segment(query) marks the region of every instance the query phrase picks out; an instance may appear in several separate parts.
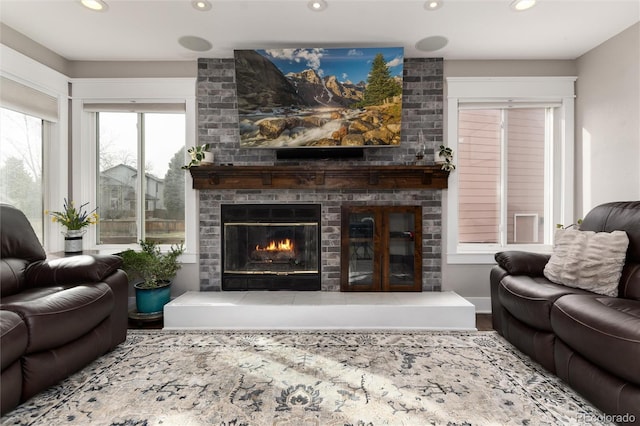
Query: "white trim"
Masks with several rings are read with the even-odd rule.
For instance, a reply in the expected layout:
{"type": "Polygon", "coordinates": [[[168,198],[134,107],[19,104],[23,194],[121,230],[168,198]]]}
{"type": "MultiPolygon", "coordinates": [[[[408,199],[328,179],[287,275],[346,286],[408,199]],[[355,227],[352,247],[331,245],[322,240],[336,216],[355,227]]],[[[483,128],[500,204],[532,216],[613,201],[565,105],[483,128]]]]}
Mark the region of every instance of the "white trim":
{"type": "MultiPolygon", "coordinates": [[[[64,198],[68,196],[68,176],[69,172],[68,157],[69,148],[68,141],[68,77],[0,43],[0,74],[24,85],[56,98],[58,106],[58,122],[44,125],[43,169],[43,202],[45,210],[60,210],[64,198]]],[[[60,235],[62,228],[58,223],[54,224],[45,217],[44,224],[44,240],[45,250],[50,252],[63,250],[64,242],[60,235]]]]}
{"type": "Polygon", "coordinates": [[[446,77],[448,87],[447,94],[448,98],[457,98],[461,100],[476,100],[481,101],[501,99],[523,99],[529,101],[539,101],[551,99],[558,100],[567,97],[574,97],[574,83],[578,77],[568,77],[446,77]]]}
{"type": "MultiPolygon", "coordinates": [[[[107,79],[72,79],[72,107],[73,121],[72,138],[74,142],[73,163],[78,165],[79,172],[73,175],[73,192],[83,199],[96,200],[96,152],[95,122],[91,113],[84,110],[84,103],[141,103],[145,102],[164,103],[184,103],[186,124],[185,131],[185,147],[197,145],[196,124],[196,78],[111,78],[107,79]]],[[[197,263],[198,242],[197,198],[192,186],[192,180],[189,173],[185,171],[185,252],[181,257],[181,263],[197,263]]],[[[94,231],[85,236],[86,247],[103,249],[128,248],[124,245],[96,245],[96,236],[94,231]]]]}
{"type": "Polygon", "coordinates": [[[74,99],[85,99],[88,103],[113,102],[119,102],[124,103],[132,101],[140,102],[147,100],[157,103],[165,102],[172,103],[191,98],[195,99],[196,83],[196,78],[83,78],[71,80],[73,90],[72,94],[74,99]]]}
{"type": "MultiPolygon", "coordinates": [[[[574,223],[574,124],[575,82],[578,77],[447,77],[447,144],[454,152],[458,152],[458,117],[459,103],[488,102],[505,102],[521,100],[532,102],[561,102],[557,118],[561,125],[560,135],[556,135],[555,152],[561,157],[554,163],[559,164],[559,168],[554,166],[558,183],[554,188],[552,195],[553,208],[546,211],[553,210],[553,217],[550,217],[547,229],[552,229],[555,223],[574,223]]],[[[458,173],[452,172],[449,178],[447,205],[447,263],[454,264],[472,263],[485,264],[495,263],[493,256],[494,252],[507,248],[517,250],[528,248],[533,251],[544,252],[550,250],[549,241],[545,237],[545,245],[517,245],[511,244],[507,246],[487,245],[463,245],[458,243],[458,173]]]]}
{"type": "Polygon", "coordinates": [[[54,97],[58,97],[62,94],[66,99],[67,93],[68,77],[14,50],[0,43],[0,73],[5,76],[22,84],[54,97]]]}

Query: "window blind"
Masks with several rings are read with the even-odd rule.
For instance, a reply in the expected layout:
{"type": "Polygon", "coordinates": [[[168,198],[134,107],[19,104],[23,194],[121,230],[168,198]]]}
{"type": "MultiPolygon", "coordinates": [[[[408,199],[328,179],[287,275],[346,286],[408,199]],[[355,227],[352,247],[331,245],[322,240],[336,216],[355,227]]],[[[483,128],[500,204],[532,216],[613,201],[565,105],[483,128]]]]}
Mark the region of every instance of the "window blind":
{"type": "Polygon", "coordinates": [[[58,122],[58,105],[57,98],[49,95],[5,77],[0,77],[0,105],[5,108],[52,122],[58,122]]]}
{"type": "Polygon", "coordinates": [[[91,112],[155,112],[176,113],[185,112],[186,108],[184,103],[155,103],[133,102],[127,103],[85,103],[83,106],[84,111],[91,112]]]}
{"type": "Polygon", "coordinates": [[[561,101],[555,101],[553,100],[545,101],[513,100],[507,100],[503,101],[459,101],[458,106],[459,110],[500,109],[545,108],[557,108],[562,106],[561,101]]]}

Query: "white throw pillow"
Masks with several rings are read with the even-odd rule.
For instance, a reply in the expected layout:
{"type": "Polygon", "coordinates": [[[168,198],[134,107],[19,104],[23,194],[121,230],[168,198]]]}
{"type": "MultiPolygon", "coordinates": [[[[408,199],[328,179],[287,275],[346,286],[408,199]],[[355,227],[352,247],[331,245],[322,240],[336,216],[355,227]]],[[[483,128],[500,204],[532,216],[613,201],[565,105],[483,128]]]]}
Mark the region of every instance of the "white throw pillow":
{"type": "Polygon", "coordinates": [[[560,229],[555,232],[555,237],[553,253],[544,270],[545,277],[555,283],[586,290],[596,293],[616,297],[618,293],[618,288],[629,242],[628,236],[625,231],[602,232],[584,231],[569,229],[560,229]]]}

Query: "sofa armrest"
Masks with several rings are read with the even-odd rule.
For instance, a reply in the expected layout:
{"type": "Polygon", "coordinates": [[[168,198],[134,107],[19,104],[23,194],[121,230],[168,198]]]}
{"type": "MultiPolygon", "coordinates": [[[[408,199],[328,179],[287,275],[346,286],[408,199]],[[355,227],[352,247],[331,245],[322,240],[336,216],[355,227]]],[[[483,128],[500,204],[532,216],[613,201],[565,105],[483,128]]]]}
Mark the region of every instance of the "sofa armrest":
{"type": "Polygon", "coordinates": [[[64,285],[87,282],[100,282],[113,273],[122,266],[122,258],[115,255],[80,255],[64,258],[34,262],[28,266],[25,272],[27,286],[34,287],[46,285],[64,285]]]}
{"type": "Polygon", "coordinates": [[[508,272],[509,275],[525,275],[533,277],[538,276],[544,276],[544,269],[551,255],[519,251],[504,251],[495,254],[495,259],[498,265],[508,272]]]}

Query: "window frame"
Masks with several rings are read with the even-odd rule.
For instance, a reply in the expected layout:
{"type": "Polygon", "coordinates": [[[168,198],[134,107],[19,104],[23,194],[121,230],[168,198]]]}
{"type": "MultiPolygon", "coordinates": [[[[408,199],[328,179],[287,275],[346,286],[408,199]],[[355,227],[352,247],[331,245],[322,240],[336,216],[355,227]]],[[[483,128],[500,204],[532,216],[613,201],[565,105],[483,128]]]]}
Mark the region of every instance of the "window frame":
{"type": "MultiPolygon", "coordinates": [[[[72,132],[74,173],[72,179],[74,199],[91,200],[94,204],[97,199],[98,142],[95,113],[85,110],[84,103],[122,104],[126,103],[165,104],[185,104],[185,147],[196,145],[196,96],[195,92],[196,78],[154,78],[72,79],[73,95],[72,104],[73,126],[72,132]]],[[[185,171],[185,252],[179,260],[183,263],[196,263],[198,244],[198,212],[196,191],[192,190],[192,179],[189,173],[185,171]]],[[[96,244],[96,232],[88,232],[85,236],[85,248],[102,252],[118,252],[128,248],[139,249],[139,244],[96,244]]],[[[162,245],[161,249],[167,249],[168,245],[162,245]]]]}
{"type": "Polygon", "coordinates": [[[69,150],[68,135],[68,119],[69,115],[68,98],[68,77],[0,43],[0,74],[23,85],[47,95],[56,99],[57,113],[57,122],[43,120],[43,143],[42,162],[43,166],[42,175],[44,240],[43,245],[46,252],[54,252],[63,250],[65,240],[61,237],[62,227],[59,223],[52,223],[44,214],[44,210],[58,210],[62,209],[62,203],[68,192],[68,154],[69,150]]]}
{"type": "MultiPolygon", "coordinates": [[[[510,102],[525,103],[542,107],[546,105],[558,105],[553,119],[558,122],[558,133],[553,135],[553,147],[547,154],[545,176],[550,176],[551,188],[551,206],[552,216],[549,223],[571,223],[575,222],[574,213],[574,143],[575,77],[447,77],[447,145],[458,153],[458,113],[460,104],[491,105],[495,108],[500,105],[506,105],[510,102]]],[[[521,250],[545,253],[551,252],[552,244],[461,244],[458,240],[458,174],[454,171],[450,174],[446,200],[447,215],[446,220],[446,260],[448,264],[495,264],[494,253],[503,250],[521,250]]]]}

